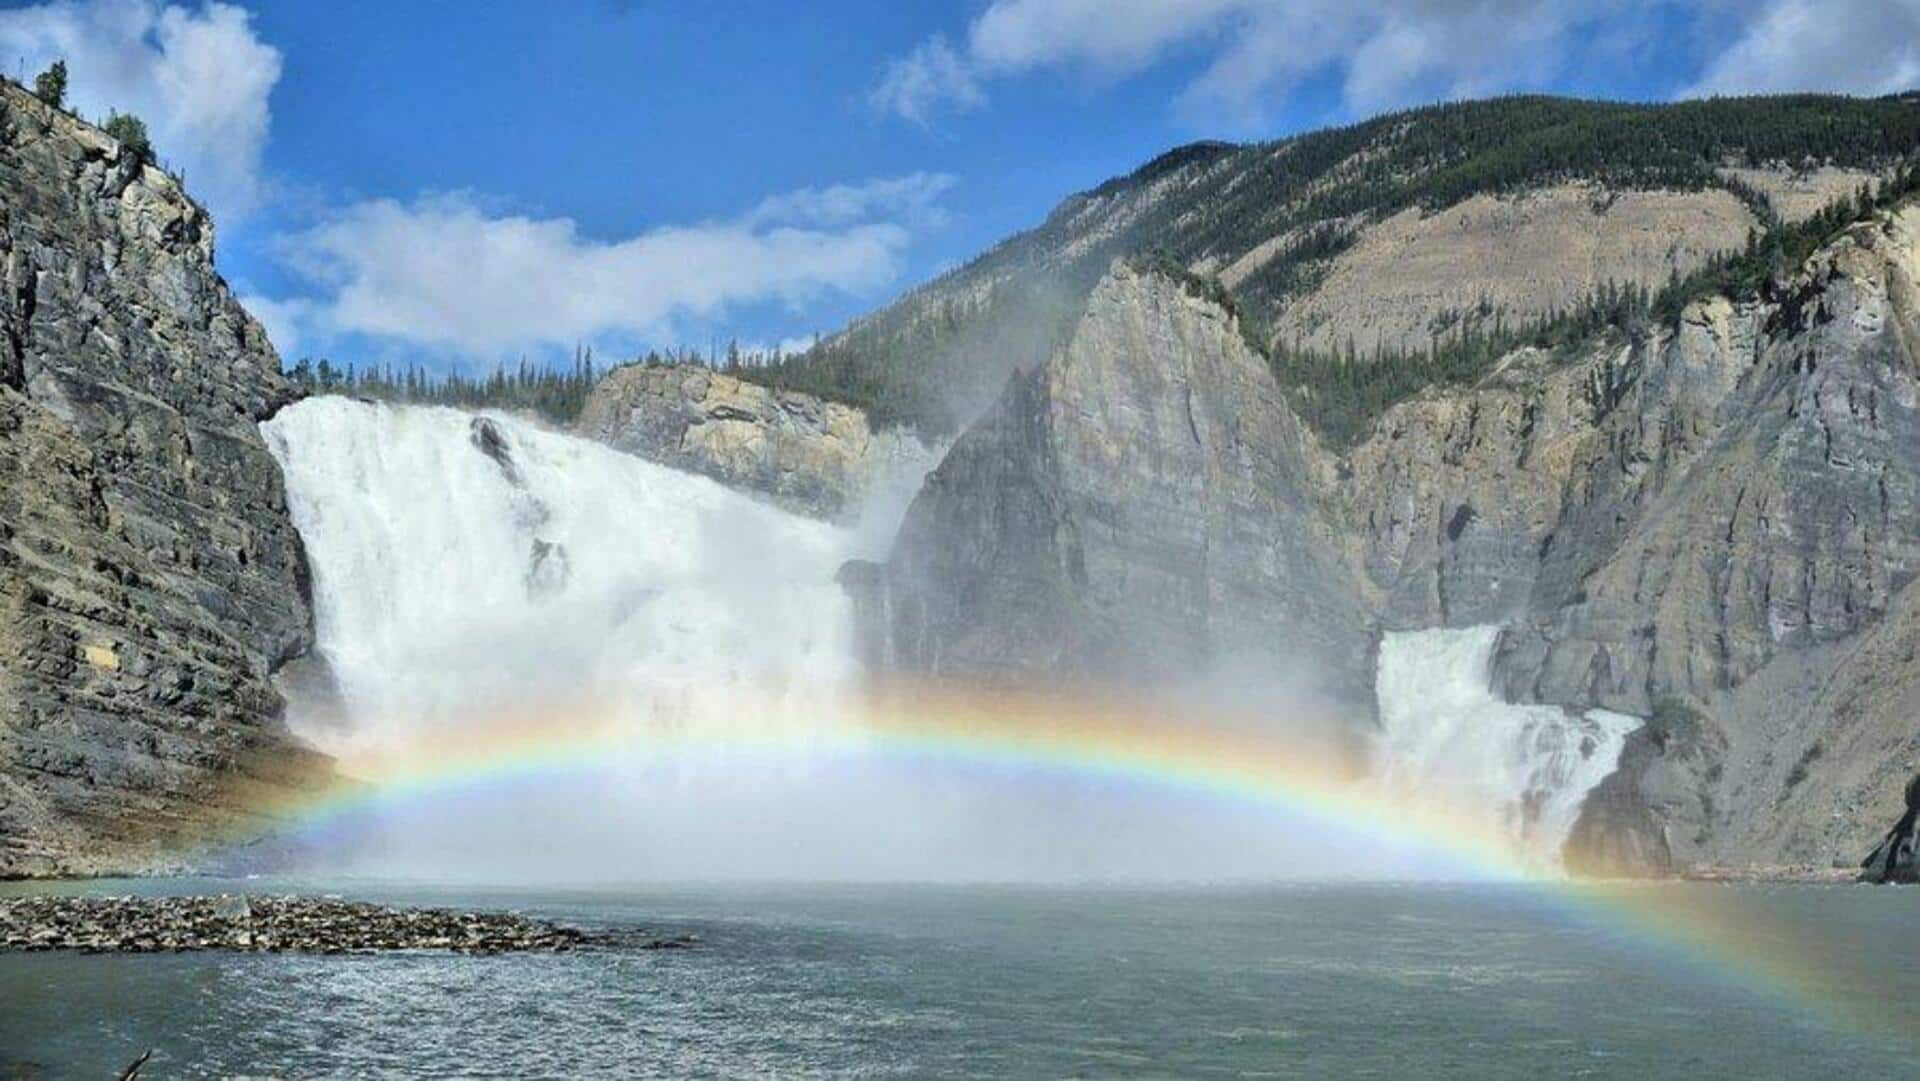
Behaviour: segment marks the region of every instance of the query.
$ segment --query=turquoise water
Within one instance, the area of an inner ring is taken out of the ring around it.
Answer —
[[[253,1075],[304,1077],[876,1077],[1863,1078],[1920,1076],[1920,972],[1912,953],[1920,890],[1806,886],[1668,886],[1708,891],[1822,956],[1845,958],[1858,973],[1830,1007],[1889,1007],[1872,1030],[1855,1029],[1723,969],[1701,966],[1621,930],[1572,916],[1540,890],[1515,886],[1324,885],[1253,888],[730,887],[577,891],[484,891],[334,883],[336,892],[388,901],[508,907],[588,926],[622,925],[704,936],[699,950],[480,957],[0,954],[0,1077],[103,1077],[151,1046],[147,1078]],[[289,889],[289,883],[92,884],[87,889]]]

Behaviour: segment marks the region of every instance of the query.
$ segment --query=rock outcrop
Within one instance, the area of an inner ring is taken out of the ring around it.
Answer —
[[[271,674],[311,645],[304,553],[285,509],[281,477],[255,426],[292,397],[273,349],[213,268],[212,223],[171,177],[127,153],[115,140],[10,85],[0,88],[0,258],[4,258],[4,302],[0,302],[0,876],[150,870],[174,843],[234,824],[261,796],[301,783],[323,763],[289,736]]]
[[[1357,587],[1387,627],[1505,623],[1496,677],[1510,699],[1617,710],[1650,719],[1649,730],[1631,741],[1618,775],[1595,791],[1571,845],[1587,869],[1650,870],[1701,862],[1827,863],[1849,859],[1880,821],[1889,778],[1920,765],[1912,652],[1911,582],[1920,566],[1920,293],[1920,209],[1908,207],[1847,231],[1764,303],[1711,299],[1687,309],[1678,327],[1634,341],[1600,342],[1573,359],[1523,350],[1471,388],[1429,392],[1391,409],[1343,461],[1351,483],[1328,495]],[[1688,718],[1672,734],[1660,718]]]
[[[929,675],[1014,679],[1050,672],[1139,681],[1196,678],[1223,666],[1295,671],[1322,693],[1351,702],[1366,699],[1368,651],[1361,603],[1333,556],[1332,536],[1313,497],[1336,482],[1323,451],[1287,405],[1264,360],[1245,340],[1233,315],[1176,280],[1121,261],[1095,289],[1068,344],[1047,366],[1014,376],[1000,402],[957,441],[914,500],[884,571],[885,645],[876,651],[898,668]]]
[[[731,487],[758,494],[790,510],[818,518],[841,519],[853,513],[873,480],[903,459],[919,456],[918,441],[902,433],[873,431],[861,409],[798,392],[765,387],[697,364],[629,365],[611,371],[591,393],[575,426],[578,433],[614,448],[671,467],[705,475]]]

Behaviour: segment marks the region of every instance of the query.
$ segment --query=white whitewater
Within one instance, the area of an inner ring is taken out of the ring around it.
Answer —
[[[702,703],[728,687],[819,700],[853,675],[850,607],[832,578],[847,545],[842,531],[772,508],[712,483],[503,415],[384,405],[323,396],[290,406],[262,428],[286,475],[290,510],[313,567],[317,640],[338,682],[351,725],[309,732],[335,752],[416,735],[432,725],[469,723],[476,711],[508,712],[576,701],[620,704],[648,723],[691,723]]]
[[[1376,750],[1376,775],[1390,790],[1444,795],[1450,806],[1480,808],[1539,867],[1557,868],[1561,849],[1589,792],[1616,769],[1626,736],[1641,724],[1636,718],[1600,709],[1577,714],[1556,707],[1505,703],[1492,691],[1492,661],[1500,630],[1496,626],[1386,633],[1381,644],[1376,682],[1381,728]]]
[[[711,740],[734,724],[799,726],[836,723],[833,703],[855,673],[850,605],[833,579],[850,543],[847,532],[778,510],[715,484],[505,415],[319,397],[291,405],[262,428],[287,477],[289,508],[312,564],[317,646],[339,688],[338,703],[290,702],[294,729],[348,764],[453,746],[472,725],[611,724],[632,736],[606,748],[606,766],[577,776],[500,783],[383,813],[345,840],[329,840],[326,859],[366,873],[410,876],[563,879],[708,874],[715,866],[760,863],[791,875],[781,856],[797,847],[762,829],[805,764],[707,760],[668,768],[644,763],[654,738],[693,733]],[[714,855],[718,835],[731,846]]]

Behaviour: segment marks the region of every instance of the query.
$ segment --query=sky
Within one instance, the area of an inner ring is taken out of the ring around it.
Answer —
[[[61,0],[0,7],[0,60],[26,79],[58,57],[70,64],[70,103],[89,118],[129,110],[147,120],[158,153],[215,216],[219,267],[289,361],[300,356],[478,372],[525,357],[546,363],[586,344],[615,359],[651,348],[795,347],[1039,221],[1061,199],[1194,139],[1264,140],[1433,101],[1529,90],[1638,101],[1799,89],[1879,95],[1920,86],[1920,0],[807,0],[550,0],[540,3]]]

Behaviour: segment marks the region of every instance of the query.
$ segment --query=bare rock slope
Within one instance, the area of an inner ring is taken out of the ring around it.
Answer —
[[[164,864],[173,844],[244,822],[257,800],[302,783],[322,763],[287,734],[271,673],[311,644],[303,553],[285,509],[281,477],[255,426],[291,397],[272,347],[214,270],[211,222],[174,180],[96,129],[42,104],[10,83],[0,91],[0,259],[4,259],[4,302],[0,304],[0,875],[138,871]]]

